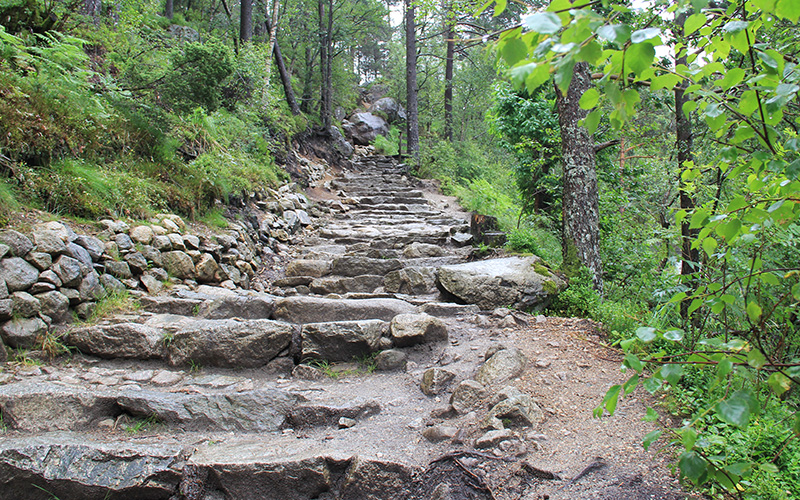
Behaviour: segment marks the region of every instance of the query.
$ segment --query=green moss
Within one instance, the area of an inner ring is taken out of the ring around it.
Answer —
[[[544,265],[540,262],[536,261],[533,265],[534,271],[539,274],[543,276],[548,277],[552,276],[552,272]]]
[[[549,279],[545,279],[542,283],[543,290],[550,295],[554,295],[558,293],[558,287],[554,280]]]

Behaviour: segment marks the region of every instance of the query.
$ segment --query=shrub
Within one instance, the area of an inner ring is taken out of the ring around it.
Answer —
[[[400,130],[393,126],[390,129],[388,136],[378,135],[374,140],[373,144],[376,150],[377,151],[382,154],[392,156],[398,154],[400,135]]]
[[[187,43],[182,50],[176,51],[173,56],[171,68],[165,77],[162,85],[164,101],[174,109],[178,111],[187,111],[202,105],[207,111],[214,111],[220,106],[222,95],[221,90],[223,82],[234,70],[233,58],[230,48],[217,40],[211,40],[203,43],[197,42]]]

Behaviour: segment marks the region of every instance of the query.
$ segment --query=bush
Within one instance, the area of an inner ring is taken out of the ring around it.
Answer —
[[[188,111],[198,106],[202,106],[209,111],[214,111],[219,107],[222,99],[221,87],[225,80],[234,70],[233,56],[229,47],[216,39],[202,43],[196,42],[187,43],[181,50],[174,53],[171,68],[167,74],[162,85],[164,102],[177,111]]]
[[[576,275],[569,279],[569,286],[555,297],[548,308],[548,312],[557,315],[567,317],[579,317],[596,319],[601,302],[601,298],[597,291],[593,289],[593,284],[591,272],[586,267],[582,267]]]
[[[506,249],[512,252],[535,254],[548,263],[554,265],[559,265],[561,261],[561,248],[559,240],[554,234],[547,230],[542,228],[523,228],[511,230],[508,234]]]
[[[398,154],[400,135],[400,130],[393,126],[390,129],[388,136],[378,135],[374,140],[373,144],[377,152],[386,155],[393,156]]]

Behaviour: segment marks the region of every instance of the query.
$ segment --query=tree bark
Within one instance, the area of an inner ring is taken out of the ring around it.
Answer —
[[[273,48],[273,53],[276,65],[278,69],[286,98],[287,103],[293,115],[299,115],[301,112],[296,100],[291,81],[291,75],[287,70],[285,63],[280,50],[280,45],[276,39]],[[265,27],[268,32],[272,33],[269,21],[265,19]]]
[[[242,43],[246,43],[252,39],[252,0],[244,0],[241,2],[240,21],[240,39]]]
[[[172,20],[174,16],[174,1],[172,0],[166,0],[164,15],[169,19]]]
[[[593,138],[585,128],[578,123],[589,114],[579,106],[579,101],[584,92],[590,88],[591,78],[588,64],[584,62],[575,64],[571,81],[566,95],[556,86],[556,98],[562,144],[562,154],[564,163],[562,205],[562,236],[563,268],[569,272],[575,272],[582,265],[586,266],[592,274],[595,290],[603,291],[602,268],[599,250],[599,207],[594,145]]]
[[[304,84],[301,99],[301,110],[307,113],[310,113],[312,109],[311,105],[313,98],[313,86],[314,58],[311,46],[310,45],[306,47],[305,54],[305,76],[303,80]]]
[[[278,26],[279,6],[279,0],[273,0],[272,18],[270,22],[266,24],[269,36],[268,54],[272,54],[275,49]],[[265,79],[268,84],[271,72],[270,57],[268,57],[265,66]],[[267,20],[269,17],[269,9],[267,9]]]
[[[101,7],[101,0],[84,0],[83,9],[82,13],[96,19]]]
[[[405,0],[406,14],[406,73],[407,95],[407,147],[408,153],[411,157],[414,164],[419,164],[419,127],[417,73],[417,57],[415,25],[415,9],[413,0]]]
[[[678,170],[679,204],[681,209],[690,212],[696,207],[695,201],[681,175],[686,168],[685,163],[693,160],[693,140],[691,116],[683,112],[683,105],[690,100],[685,96],[685,90],[688,85],[686,81],[681,81],[674,90],[675,100],[676,135],[676,155]],[[697,270],[697,265],[699,261],[699,250],[691,246],[697,235],[699,230],[690,228],[690,218],[686,216],[681,223],[681,275],[683,282],[693,290],[696,286],[696,280],[694,274]],[[684,32],[683,27],[689,13],[683,12],[676,17],[675,35],[677,39],[682,39]],[[688,300],[683,300],[680,309],[682,320],[689,320],[688,308],[690,304]],[[676,65],[687,64],[686,54],[676,59]]]
[[[326,9],[325,0],[318,0],[318,8],[320,35],[321,94],[320,107],[320,113],[323,129],[327,131],[330,128],[332,120],[332,83],[331,78],[332,68],[330,47],[331,39],[332,19],[333,15],[332,8],[332,0],[329,1],[327,7],[327,20],[326,17]]]
[[[445,87],[444,94],[444,134],[446,139],[452,142],[453,136],[453,65],[454,67],[455,32],[453,22],[449,19],[445,19],[446,29],[445,33],[446,43]]]

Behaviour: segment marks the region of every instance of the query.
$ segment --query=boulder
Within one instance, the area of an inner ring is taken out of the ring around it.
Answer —
[[[65,254],[79,261],[85,265],[91,267],[93,264],[94,259],[93,258],[89,251],[82,246],[74,242],[69,242],[66,246]]]
[[[93,261],[99,261],[105,250],[105,246],[103,242],[96,237],[83,235],[78,235],[74,241],[78,245],[79,245],[88,251]]]
[[[134,247],[134,243],[128,234],[120,233],[115,236],[113,240],[117,245],[118,249],[122,252],[131,251]]]
[[[155,295],[161,292],[163,288],[162,282],[157,279],[153,276],[149,274],[144,274],[139,277],[139,280],[144,288],[145,288],[150,295]]]
[[[25,256],[25,260],[27,261],[35,267],[40,271],[44,271],[52,266],[53,260],[51,254],[42,252],[35,251],[31,251]]]
[[[406,267],[386,274],[383,279],[383,285],[386,292],[414,295],[428,294],[436,291],[436,269],[432,267]]]
[[[31,287],[39,279],[39,271],[30,264],[21,258],[17,257],[0,260],[0,280],[5,282],[8,292],[23,291]]]
[[[143,418],[155,417],[162,424],[178,426],[187,431],[260,432],[274,432],[279,430],[286,420],[286,416],[299,399],[297,395],[277,389],[260,389],[243,392],[227,392],[223,394],[197,394],[167,393],[147,390],[128,393],[117,400],[119,407],[126,413]]]
[[[474,379],[485,385],[491,385],[507,381],[520,375],[523,373],[528,363],[526,356],[518,348],[510,348],[508,349],[501,349],[488,358],[478,370]]]
[[[319,294],[326,294],[335,293],[339,294],[350,293],[371,293],[377,288],[381,286],[383,281],[383,277],[378,275],[363,275],[354,277],[330,277],[314,279],[309,285],[311,292]]]
[[[437,285],[446,292],[469,304],[476,304],[483,309],[493,309],[504,306],[511,306],[525,310],[544,306],[551,297],[564,287],[565,283],[556,276],[539,274],[536,269],[547,272],[537,256],[529,257],[512,257],[479,261],[462,264],[442,266],[438,270]]]
[[[435,396],[447,390],[451,384],[455,377],[455,374],[449,371],[436,367],[434,367],[424,371],[420,387],[423,393],[429,396]]]
[[[133,241],[144,245],[148,245],[152,242],[155,235],[153,229],[149,226],[144,225],[140,225],[135,227],[130,230],[130,236]]]
[[[66,243],[65,241],[58,232],[49,230],[36,230],[32,233],[36,251],[46,253],[53,255],[62,253],[66,251]]]
[[[135,275],[139,275],[145,272],[148,268],[148,263],[146,257],[142,253],[138,252],[132,252],[124,255],[124,260],[128,265],[131,272]]]
[[[164,268],[171,274],[171,275],[181,279],[190,279],[195,277],[195,266],[190,256],[184,252],[175,250],[162,254]]]
[[[17,257],[23,257],[34,248],[33,242],[26,236],[14,230],[5,230],[0,232],[0,243],[8,246],[11,255]]]
[[[126,286],[116,278],[109,274],[105,273],[100,276],[100,281],[102,285],[108,293],[121,292],[126,290]]]
[[[40,294],[36,296],[41,304],[41,313],[51,318],[54,323],[61,323],[69,321],[71,317],[69,309],[69,300],[65,295],[58,291],[51,291]]]
[[[374,102],[368,109],[369,113],[385,116],[390,124],[400,123],[405,121],[407,117],[404,108],[394,99],[390,97],[384,97]]]
[[[348,321],[368,319],[380,319],[384,321],[389,321],[395,316],[399,314],[416,312],[416,307],[402,300],[386,298],[366,299],[335,299],[305,296],[295,296],[276,299],[276,308],[273,315],[276,319],[300,324],[333,321]]]
[[[82,279],[85,274],[84,269],[88,272],[88,268],[82,265],[79,260],[63,255],[57,259],[52,268],[61,281],[63,286],[68,287],[78,287]]]
[[[103,358],[116,358],[149,359],[161,357],[166,336],[164,331],[148,326],[137,323],[120,323],[114,324],[95,325],[76,329],[66,335],[65,339],[68,344],[78,348],[82,353]]]
[[[350,277],[364,275],[384,275],[390,272],[402,268],[402,263],[397,259],[383,259],[371,258],[363,256],[344,256],[334,260],[332,265],[331,274]]]
[[[195,266],[196,276],[197,281],[203,283],[217,282],[219,279],[220,268],[213,256],[208,253],[202,253]]]
[[[85,430],[102,419],[113,418],[118,412],[114,398],[108,393],[88,390],[82,387],[67,387],[60,384],[36,382],[24,382],[14,384],[0,385],[0,405],[3,409],[4,423],[16,431],[37,432],[76,430]]]
[[[286,267],[286,276],[302,276],[321,277],[331,273],[331,262],[326,260],[317,260],[299,259],[290,262]]]
[[[106,273],[123,280],[132,278],[133,274],[128,263],[123,261],[107,260],[109,261],[105,261],[104,265]]]
[[[34,347],[37,339],[47,333],[48,328],[46,323],[38,317],[32,318],[15,318],[3,324],[0,330],[0,336],[5,344],[13,348],[29,349]]]
[[[11,294],[10,296],[12,303],[13,315],[25,318],[31,318],[38,315],[41,311],[41,305],[39,299],[38,299],[26,292],[19,291]]]
[[[441,341],[447,340],[448,336],[447,330],[445,325],[440,319],[423,313],[417,314],[401,314],[397,315],[391,320],[390,329],[391,336],[395,345],[399,347],[405,347],[421,343]]]
[[[198,310],[197,315],[202,318],[209,319],[222,319],[234,317],[244,319],[269,319],[275,308],[275,297],[270,295],[265,294],[243,295],[235,294],[233,295],[219,297],[203,303]]]
[[[184,365],[190,362],[210,366],[237,368],[264,366],[290,345],[294,327],[289,324],[265,319],[240,321],[235,319],[226,320],[200,320],[192,322],[176,332],[170,342],[169,360],[172,365]]]
[[[481,383],[474,380],[464,380],[457,385],[452,394],[450,400],[450,404],[455,411],[460,414],[465,414],[471,411],[482,409],[488,406],[489,394]]]
[[[386,322],[379,320],[365,320],[361,321],[331,322],[305,324],[302,328],[301,339],[302,359],[311,358],[332,361],[350,361],[354,358],[368,354],[376,350],[383,331],[387,327]]]
[[[346,137],[350,139],[353,143],[366,146],[373,142],[378,135],[388,136],[389,132],[389,126],[385,119],[368,112],[360,112],[350,116],[349,120],[345,120],[342,124],[343,129]]]

